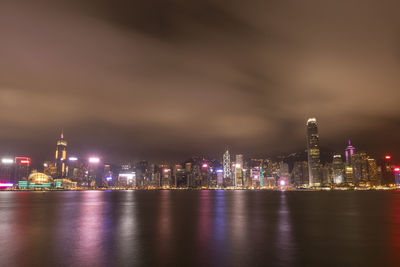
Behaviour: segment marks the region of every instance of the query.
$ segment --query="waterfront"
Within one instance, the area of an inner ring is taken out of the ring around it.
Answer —
[[[326,192],[232,191],[204,190],[191,191],[179,190],[161,190],[157,191],[100,191],[0,192],[0,261],[2,266],[266,266],[394,266],[400,264],[400,191],[338,191]]]

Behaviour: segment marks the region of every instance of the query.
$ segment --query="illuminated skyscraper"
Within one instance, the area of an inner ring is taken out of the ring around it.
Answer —
[[[344,166],[341,155],[334,155],[332,164],[333,166],[333,183],[336,184],[340,184],[344,183]]]
[[[241,154],[237,154],[239,155],[236,155],[235,167],[234,172],[235,170],[235,184],[238,186],[244,186],[243,175],[243,155]]]
[[[228,150],[227,149],[223,156],[223,165],[224,175],[224,179],[230,179],[231,177],[231,164],[230,155]]]
[[[26,180],[30,173],[31,158],[27,157],[15,157],[14,159],[15,165],[15,169],[14,178],[15,184],[17,181]]]
[[[296,162],[295,161],[294,166],[292,171],[293,181],[296,186],[303,187],[308,185],[309,183],[309,177],[308,162],[304,161],[299,161],[301,162]]]
[[[367,185],[368,181],[368,158],[367,154],[363,152],[358,152],[360,153],[354,153],[351,160],[353,169],[353,181],[354,185],[359,186],[359,185],[363,186]]]
[[[57,145],[55,155],[55,163],[57,171],[56,172],[56,178],[65,178],[66,176],[66,165],[67,149],[66,151],[67,145],[67,141],[64,140],[64,136],[62,132],[60,138],[57,142]]]
[[[368,161],[368,181],[370,184],[375,186],[380,184],[380,181],[378,181],[378,170],[377,166],[376,161],[375,159],[369,158]]]
[[[263,183],[264,177],[262,165],[261,164],[259,171],[260,171],[259,176],[259,187],[263,187]]]
[[[348,146],[347,146],[345,151],[346,161],[346,165],[350,166],[352,163],[352,155],[354,154],[355,148],[355,147],[351,145],[351,141],[349,139],[348,142]]]
[[[11,183],[15,184],[19,181],[15,181],[14,178],[14,159],[12,158],[3,158],[0,163],[0,183]]]
[[[309,184],[312,188],[312,186],[320,186],[321,182],[320,173],[320,156],[319,139],[317,123],[315,118],[310,118],[307,122],[307,147],[308,155],[309,177]]]
[[[346,165],[345,170],[345,183],[349,186],[350,186],[354,185],[353,178],[353,167],[351,166]]]
[[[394,176],[393,169],[394,165],[393,165],[391,156],[390,155],[386,155],[384,158],[384,163],[382,167],[382,184],[385,185],[389,185],[394,184]]]

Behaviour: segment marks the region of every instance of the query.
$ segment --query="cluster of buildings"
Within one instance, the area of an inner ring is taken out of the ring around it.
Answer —
[[[379,163],[365,152],[357,151],[349,140],[343,154],[334,154],[331,159],[322,163],[319,143],[318,126],[315,118],[310,118],[306,123],[307,135],[307,146],[306,155],[297,157],[293,160],[288,157],[281,157],[275,160],[260,158],[245,158],[243,154],[231,155],[227,149],[220,160],[212,159],[205,157],[195,157],[179,164],[155,164],[145,161],[117,165],[109,163],[105,163],[98,157],[81,158],[67,153],[68,144],[63,135],[57,140],[55,154],[53,160],[44,162],[41,168],[32,169],[30,157],[3,157],[0,164],[0,188],[17,189],[74,189],[103,188],[124,189],[128,188],[147,189],[172,188],[181,189],[284,189],[317,188],[377,188],[381,186],[392,187],[398,186],[400,169],[393,165],[391,157],[387,155]]]

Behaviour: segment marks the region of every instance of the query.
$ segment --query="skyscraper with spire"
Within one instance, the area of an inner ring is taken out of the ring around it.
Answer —
[[[68,141],[64,140],[64,135],[62,131],[60,138],[57,142],[56,150],[55,155],[56,174],[56,178],[65,178],[66,176],[66,167],[67,147],[67,142]]]
[[[320,156],[319,139],[317,122],[315,118],[309,118],[306,125],[307,127],[307,143],[309,174],[309,186],[313,187],[321,185],[320,168]]]
[[[346,165],[349,165],[349,167],[352,163],[352,157],[355,151],[355,147],[351,145],[351,141],[349,140],[348,140],[348,145],[345,150],[346,161]]]

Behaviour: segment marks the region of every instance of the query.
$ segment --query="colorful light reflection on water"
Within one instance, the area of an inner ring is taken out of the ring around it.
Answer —
[[[399,262],[400,238],[400,192],[287,192],[247,191],[163,191],[132,191],[110,192],[91,191],[79,192],[0,192],[0,245],[2,249],[0,261],[4,266],[258,266],[262,265],[281,266],[301,265],[306,266],[336,265],[393,266]]]

